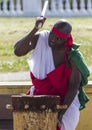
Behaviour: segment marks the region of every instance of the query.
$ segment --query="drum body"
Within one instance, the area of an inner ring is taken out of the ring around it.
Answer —
[[[13,95],[12,98],[13,117],[13,120],[14,130],[56,130],[57,122],[57,116],[58,112],[57,107],[59,104],[59,100],[60,100],[59,96],[47,96],[45,95],[41,96],[43,95],[35,96],[27,96]]]

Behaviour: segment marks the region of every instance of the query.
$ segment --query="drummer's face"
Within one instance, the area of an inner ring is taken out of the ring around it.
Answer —
[[[58,36],[54,33],[51,31],[50,32],[48,40],[49,46],[53,48],[60,48],[64,47],[65,43],[67,40],[67,38],[62,38]]]

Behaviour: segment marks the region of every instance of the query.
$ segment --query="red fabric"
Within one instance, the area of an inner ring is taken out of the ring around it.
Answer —
[[[66,41],[65,46],[73,47],[71,46],[73,46],[73,39],[72,34],[65,34],[60,31],[55,27],[53,27],[52,30],[53,33],[62,38],[68,38],[67,43]]]
[[[61,130],[60,127],[57,126],[56,130]]]
[[[67,38],[71,35],[69,34],[65,34],[60,31],[54,26],[52,29],[52,32],[58,36],[62,38]]]
[[[65,96],[67,91],[68,81],[71,73],[71,69],[70,67],[66,67],[66,66],[67,65],[63,64],[61,65],[54,70],[48,74],[47,73],[47,77],[41,80],[34,77],[35,76],[31,73],[30,73],[33,85],[35,86],[35,90],[34,95],[58,95],[60,96],[62,100],[60,101],[62,102]]]
[[[72,47],[73,45],[73,41],[72,34],[70,34],[70,36],[65,44],[65,46],[67,46]]]

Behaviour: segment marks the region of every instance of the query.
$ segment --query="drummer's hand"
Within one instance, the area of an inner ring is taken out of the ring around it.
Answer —
[[[47,18],[40,16],[42,17],[37,17],[35,24],[35,28],[38,29],[42,28],[44,23],[46,19]]]

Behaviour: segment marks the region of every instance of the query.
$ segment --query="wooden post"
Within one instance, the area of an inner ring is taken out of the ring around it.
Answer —
[[[28,96],[24,95],[26,96],[18,95],[13,95],[12,98],[13,117],[14,126],[14,130],[56,130],[57,120],[57,112],[58,114],[57,106],[59,106],[59,100],[60,100],[59,96],[47,96],[43,95],[42,97],[42,95],[38,96]]]

